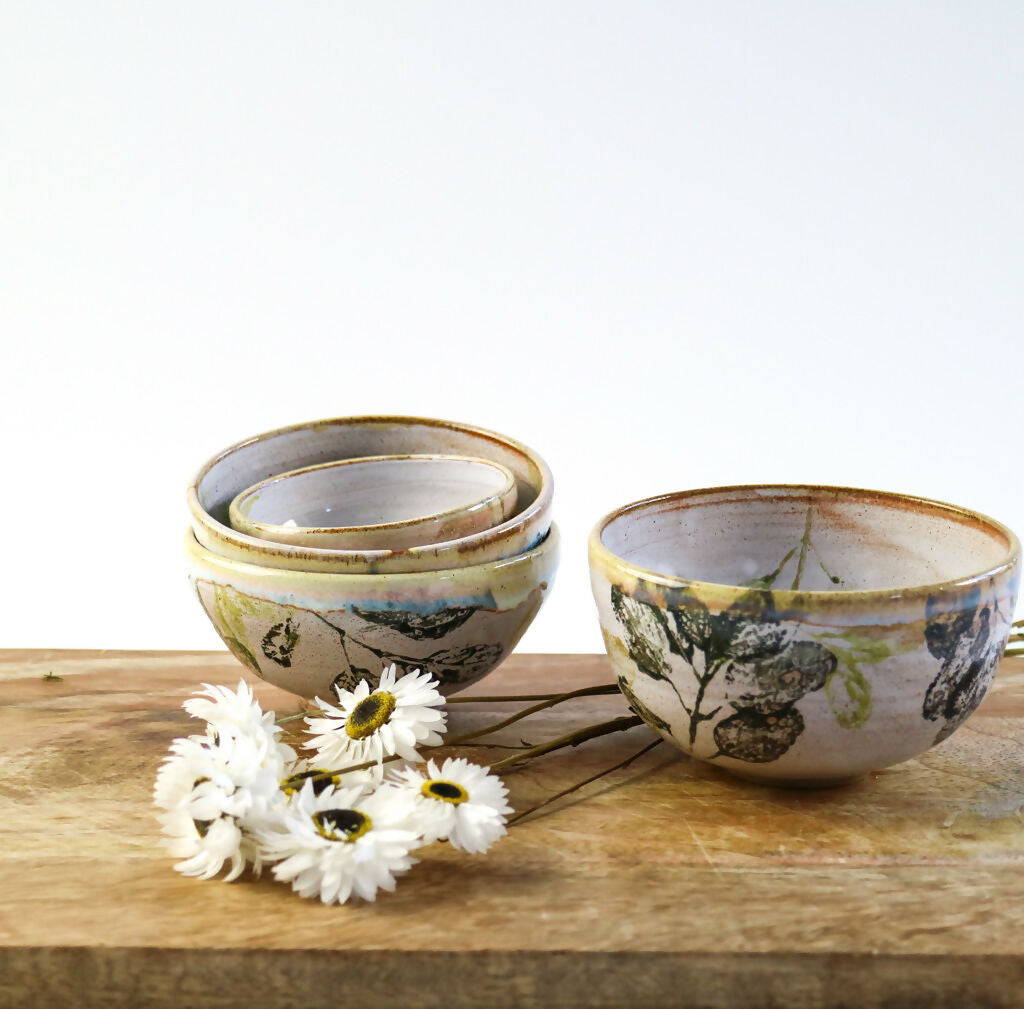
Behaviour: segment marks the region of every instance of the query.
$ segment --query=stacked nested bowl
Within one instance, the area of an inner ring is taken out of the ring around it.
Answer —
[[[363,678],[375,685],[383,668],[394,663],[400,672],[421,668],[437,676],[443,693],[453,693],[484,677],[510,653],[540,608],[553,580],[558,558],[558,533],[551,521],[553,485],[549,468],[537,454],[511,438],[468,425],[426,418],[367,416],[317,421],[268,432],[229,447],[205,463],[187,489],[192,523],[185,542],[189,574],[201,605],[228,648],[250,670],[271,683],[305,697],[330,696],[332,684],[350,689]]]

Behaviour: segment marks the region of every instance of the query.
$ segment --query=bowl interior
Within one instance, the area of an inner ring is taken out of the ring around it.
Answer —
[[[349,460],[293,471],[258,484],[241,493],[232,504],[232,520],[234,509],[251,522],[281,526],[290,521],[299,527],[326,529],[369,527],[405,523],[480,509],[493,501],[514,497],[515,479],[507,468],[480,458],[437,456],[394,456]]]
[[[216,523],[229,527],[229,503],[244,489],[285,472],[338,460],[370,456],[414,454],[436,454],[480,457],[500,463],[510,470],[516,479],[516,499],[510,521],[529,509],[543,492],[550,495],[550,478],[540,461],[518,443],[483,430],[419,418],[367,417],[345,418],[305,424],[261,435],[228,449],[206,465],[194,481],[194,492],[201,509]]]
[[[841,488],[780,486],[727,488],[671,495],[639,503],[614,514],[599,533],[602,545],[629,564],[673,578],[730,585],[813,591],[853,591],[884,590],[954,581],[980,574],[1007,562],[1017,547],[1012,534],[995,522],[961,508],[901,495]]]

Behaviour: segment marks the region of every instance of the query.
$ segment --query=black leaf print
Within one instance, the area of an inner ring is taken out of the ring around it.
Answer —
[[[352,611],[364,620],[393,630],[415,641],[440,639],[466,622],[476,611],[477,607],[451,607],[429,614],[400,610],[369,610],[353,606]]]
[[[272,661],[283,667],[291,667],[291,656],[299,640],[300,634],[295,628],[290,615],[285,621],[274,624],[266,633],[261,642],[263,654]]]
[[[738,709],[736,713],[721,721],[714,728],[714,739],[722,755],[753,763],[766,763],[776,760],[790,748],[804,730],[804,721],[799,711],[793,705],[767,713],[749,709]]]

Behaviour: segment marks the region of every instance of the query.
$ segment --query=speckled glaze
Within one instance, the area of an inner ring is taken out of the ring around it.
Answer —
[[[560,540],[554,524],[541,544],[513,558],[448,570],[377,575],[291,571],[235,561],[210,552],[188,532],[185,547],[189,575],[200,602],[221,638],[246,667],[271,683],[304,697],[331,698],[333,684],[351,688],[364,678],[375,686],[383,667],[393,662],[402,670],[425,669],[439,678],[443,694],[453,693],[482,678],[508,656],[533,619],[554,580]]]
[[[235,497],[228,508],[231,528],[257,538],[302,547],[337,549],[400,549],[462,538],[499,525],[512,515],[517,499],[516,480],[509,469],[495,462],[472,457],[428,455],[396,455],[343,460],[291,471],[253,485]]]
[[[903,495],[846,488],[803,486],[754,486],[688,491],[629,504],[602,519],[591,533],[589,548],[592,587],[608,652],[622,690],[638,713],[657,731],[691,755],[742,776],[782,785],[831,785],[909,759],[948,737],[981,702],[992,680],[1010,632],[1019,583],[1020,545],[1014,533],[992,519],[955,506]]]
[[[480,564],[514,556],[532,548],[544,538],[551,523],[553,481],[547,465],[537,454],[510,438],[482,429],[447,421],[412,417],[364,416],[310,422],[269,432],[235,444],[207,462],[188,486],[187,499],[196,538],[204,547],[228,559],[305,572],[391,573],[425,571]],[[396,454],[436,454],[474,456],[498,462],[512,471],[517,482],[517,501],[513,516],[497,526],[455,540],[403,549],[352,551],[306,548],[267,542],[230,528],[228,511],[231,500],[246,487],[286,471],[340,459]]]

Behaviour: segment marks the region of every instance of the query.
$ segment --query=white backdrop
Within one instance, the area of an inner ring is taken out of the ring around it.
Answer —
[[[220,648],[186,585],[181,550],[188,476],[214,450],[261,430],[316,417],[400,411],[459,419],[504,431],[538,449],[553,467],[564,550],[557,588],[520,647],[528,651],[601,650],[587,579],[586,532],[607,509],[654,492],[732,482],[809,481],[902,490],[973,506],[1024,530],[1021,482],[1024,285],[1024,5],[1007,3],[578,2],[232,3],[0,3],[0,323],[3,333],[3,646]]]

